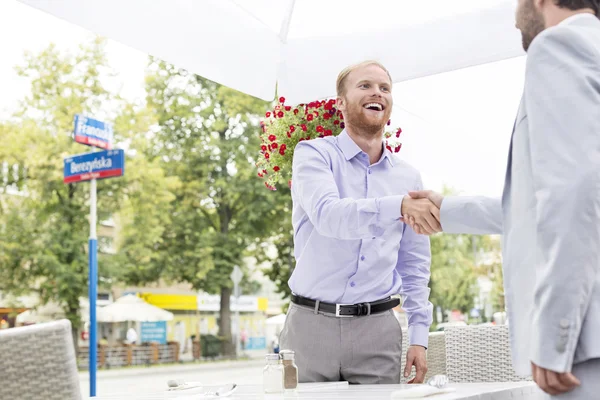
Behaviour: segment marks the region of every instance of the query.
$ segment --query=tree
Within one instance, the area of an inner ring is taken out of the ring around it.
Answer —
[[[263,271],[266,275],[276,286],[276,292],[284,298],[290,299],[291,295],[291,291],[288,282],[294,270],[296,263],[294,252],[293,230],[292,223],[292,209],[291,190],[281,187],[277,192],[276,210],[280,223],[276,228],[271,238],[258,244],[261,251],[257,253],[258,262],[267,264],[270,266]],[[287,312],[287,305],[283,311]]]
[[[103,84],[111,79],[103,48],[104,42],[98,39],[81,47],[76,55],[62,54],[52,45],[39,54],[26,54],[24,66],[18,67],[18,74],[31,80],[31,92],[23,102],[19,110],[1,129],[4,146],[0,151],[0,159],[14,171],[19,171],[17,182],[12,183],[21,193],[2,196],[3,211],[1,215],[0,275],[3,279],[2,284],[7,290],[14,292],[37,291],[43,304],[51,300],[61,305],[72,324],[74,336],[81,323],[79,298],[85,296],[88,290],[88,267],[87,244],[89,233],[89,184],[63,184],[63,157],[92,150],[72,141],[73,116],[78,113],[88,113],[101,119],[117,121],[116,132],[123,131],[126,135],[118,135],[118,142],[143,133],[136,130],[143,119],[133,116],[135,107],[128,105],[117,95],[105,89]],[[154,187],[164,187],[159,170],[148,179],[135,172],[136,168],[148,168],[148,164],[130,147],[129,152],[133,168],[129,174],[132,178],[128,185],[127,178],[103,180],[98,182],[98,217],[100,221],[116,213],[124,195],[131,199],[141,195],[147,184],[139,184],[154,179]],[[110,282],[111,264],[105,255],[99,258],[100,282]],[[169,198],[160,191],[154,195],[165,202]],[[143,232],[152,231],[148,225],[141,225],[136,228]],[[118,117],[125,111],[127,118]],[[134,135],[126,129],[136,131]]]
[[[152,60],[147,78],[147,102],[151,112],[157,116],[158,124],[146,150],[150,160],[159,160],[168,176],[178,178],[181,183],[177,190],[171,219],[162,236],[160,247],[162,262],[156,264],[156,269],[136,275],[133,283],[152,282],[160,277],[189,283],[196,289],[220,294],[219,334],[223,339],[223,350],[226,355],[233,355],[235,347],[231,337],[230,297],[232,292],[232,283],[229,277],[234,265],[243,266],[242,260],[248,253],[249,246],[259,238],[269,237],[273,228],[280,223],[282,216],[278,215],[275,206],[277,197],[267,190],[256,176],[255,163],[259,148],[259,117],[267,108],[267,103],[222,86],[158,60]]]
[[[453,235],[441,233],[431,236],[431,274],[430,285],[431,291],[430,300],[435,306],[439,306],[443,311],[457,309],[464,313],[469,311],[473,307],[475,294],[474,289],[476,278],[471,250],[471,238],[467,235]]]

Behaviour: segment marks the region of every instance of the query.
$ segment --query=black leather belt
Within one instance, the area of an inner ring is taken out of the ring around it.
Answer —
[[[400,304],[400,299],[396,298],[387,298],[378,301],[355,304],[333,304],[331,303],[319,302],[317,311],[333,314],[338,317],[343,317],[364,316],[379,313],[390,310]],[[293,303],[304,306],[310,307],[314,309],[316,307],[317,301],[293,294],[292,295],[291,299]]]

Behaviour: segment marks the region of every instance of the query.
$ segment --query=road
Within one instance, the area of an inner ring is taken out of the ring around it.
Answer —
[[[222,383],[253,384],[262,383],[262,370],[265,362],[261,359],[258,360],[179,365],[164,367],[136,368],[116,370],[99,371],[97,378],[97,396],[113,395],[131,393],[151,393],[155,394],[163,392],[167,387],[167,381],[172,379],[183,380],[189,382],[199,382],[212,385]],[[83,371],[80,375],[80,384],[83,398],[87,399],[89,395],[89,374]]]

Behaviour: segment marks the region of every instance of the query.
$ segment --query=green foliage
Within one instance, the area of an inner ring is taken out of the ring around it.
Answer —
[[[72,136],[74,114],[84,113],[116,122],[117,142],[127,143],[126,177],[98,181],[98,221],[117,215],[122,205],[125,237],[138,239],[136,247],[139,254],[149,254],[166,216],[162,214],[173,197],[168,190],[176,184],[165,177],[158,163],[145,160],[143,152],[136,151],[135,146],[141,144],[139,137],[147,133],[152,118],[104,87],[112,79],[104,51],[104,42],[99,39],[83,46],[75,55],[61,53],[53,45],[38,54],[26,54],[25,63],[16,70],[31,82],[31,91],[13,117],[0,126],[3,146],[0,150],[0,160],[9,167],[8,179],[0,182],[0,288],[12,293],[38,292],[43,303],[50,301],[60,304],[76,330],[81,324],[79,298],[87,296],[88,287],[89,183],[63,184],[63,160],[66,156],[92,151],[87,147],[74,143]],[[118,277],[120,266],[111,255],[100,255],[99,260],[99,282],[108,284]],[[133,217],[127,214],[132,210],[137,211]]]
[[[244,267],[243,258],[248,255],[249,246],[261,238],[268,238],[272,231],[282,220],[275,207],[278,197],[265,190],[260,180],[256,178],[255,166],[260,140],[259,116],[267,109],[268,104],[157,60],[152,60],[146,82],[150,112],[157,117],[157,125],[150,137],[146,154],[150,160],[158,160],[168,177],[177,177],[180,183],[174,192],[175,199],[169,223],[165,227],[157,250],[161,252],[162,263],[155,269],[128,276],[139,283],[154,281],[159,277],[175,281],[190,282],[194,288],[221,295],[220,336],[226,338],[225,353],[230,355],[233,350],[228,339],[230,330],[229,299],[233,285],[229,277],[234,265]]]

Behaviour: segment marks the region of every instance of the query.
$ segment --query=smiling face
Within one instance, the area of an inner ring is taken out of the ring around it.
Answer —
[[[390,117],[393,103],[392,92],[392,84],[388,73],[374,63],[370,65],[360,66],[350,72],[346,77],[343,83],[343,92],[337,99],[339,108],[343,114],[346,126],[362,135],[377,135],[382,134],[386,124]]]

